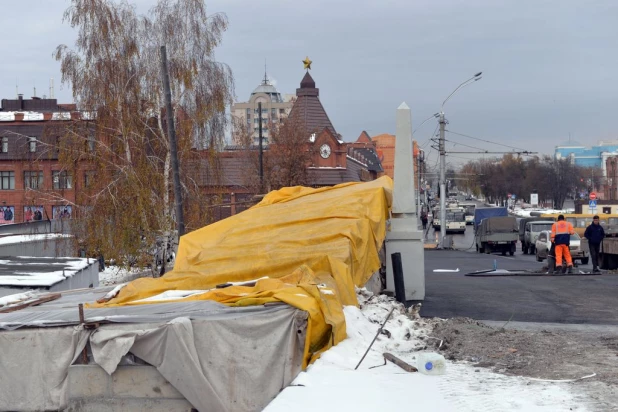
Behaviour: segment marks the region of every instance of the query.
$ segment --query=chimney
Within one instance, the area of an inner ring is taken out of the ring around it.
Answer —
[[[19,105],[19,109],[22,110],[23,110],[23,94],[18,94]]]

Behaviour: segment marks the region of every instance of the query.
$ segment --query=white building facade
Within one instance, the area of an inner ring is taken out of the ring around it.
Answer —
[[[233,130],[232,134],[233,144],[241,144],[242,136],[248,134],[252,137],[252,144],[259,145],[259,123],[261,117],[262,127],[263,144],[268,144],[272,126],[283,123],[284,119],[288,116],[293,106],[295,99],[295,95],[281,95],[265,74],[263,81],[251,94],[248,102],[238,102],[232,105],[231,111],[233,123]],[[262,103],[262,112],[258,114],[258,104]]]

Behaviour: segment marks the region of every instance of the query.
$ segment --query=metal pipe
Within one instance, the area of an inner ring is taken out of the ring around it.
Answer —
[[[85,321],[84,314],[83,304],[81,302],[78,306],[79,316],[80,325],[82,325],[83,326]],[[87,342],[82,351],[82,359],[84,364],[88,364],[87,346]]]
[[[369,351],[377,338],[382,331],[386,323],[390,318],[392,314],[395,309],[395,307],[393,307],[380,327],[377,332],[369,346],[361,359],[357,365],[356,364],[355,370],[357,370],[366,356]]]
[[[401,253],[397,252],[392,254],[391,255],[392,264],[393,270],[393,275],[395,288],[395,292],[396,300],[406,306],[405,288],[403,272],[403,267],[402,262]]]

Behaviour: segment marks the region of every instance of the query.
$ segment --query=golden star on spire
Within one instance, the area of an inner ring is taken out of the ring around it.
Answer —
[[[304,69],[308,69],[307,70],[311,69],[311,67],[312,61],[310,60],[308,56],[302,61],[304,65]]]

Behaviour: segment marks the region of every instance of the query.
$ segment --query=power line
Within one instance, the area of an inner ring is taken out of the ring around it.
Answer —
[[[451,143],[455,145],[459,145],[470,148],[482,151],[483,151],[484,153],[485,149],[478,147],[472,146],[457,142],[452,141],[445,139],[445,142]]]
[[[437,124],[436,127],[431,135],[431,137],[426,140],[421,147],[421,148],[425,148],[427,145],[432,139],[434,137],[439,126],[439,124]]]
[[[518,150],[524,150],[524,149],[517,147],[507,145],[487,140],[460,133],[454,132],[450,130],[446,130],[447,132],[460,136],[469,138],[487,143],[493,144],[510,148]]]
[[[450,151],[447,153],[464,154],[508,154],[527,155],[531,155],[536,154],[539,152],[521,151],[513,151],[509,152],[497,151],[490,151],[472,152],[466,151],[462,152],[458,151]]]
[[[471,160],[476,160],[478,159],[472,158],[467,158],[459,156],[455,156],[448,154],[452,152],[448,152],[445,154],[448,158],[449,157],[466,160],[473,161]],[[480,154],[481,153],[471,152],[472,155],[472,153],[476,155]]]

